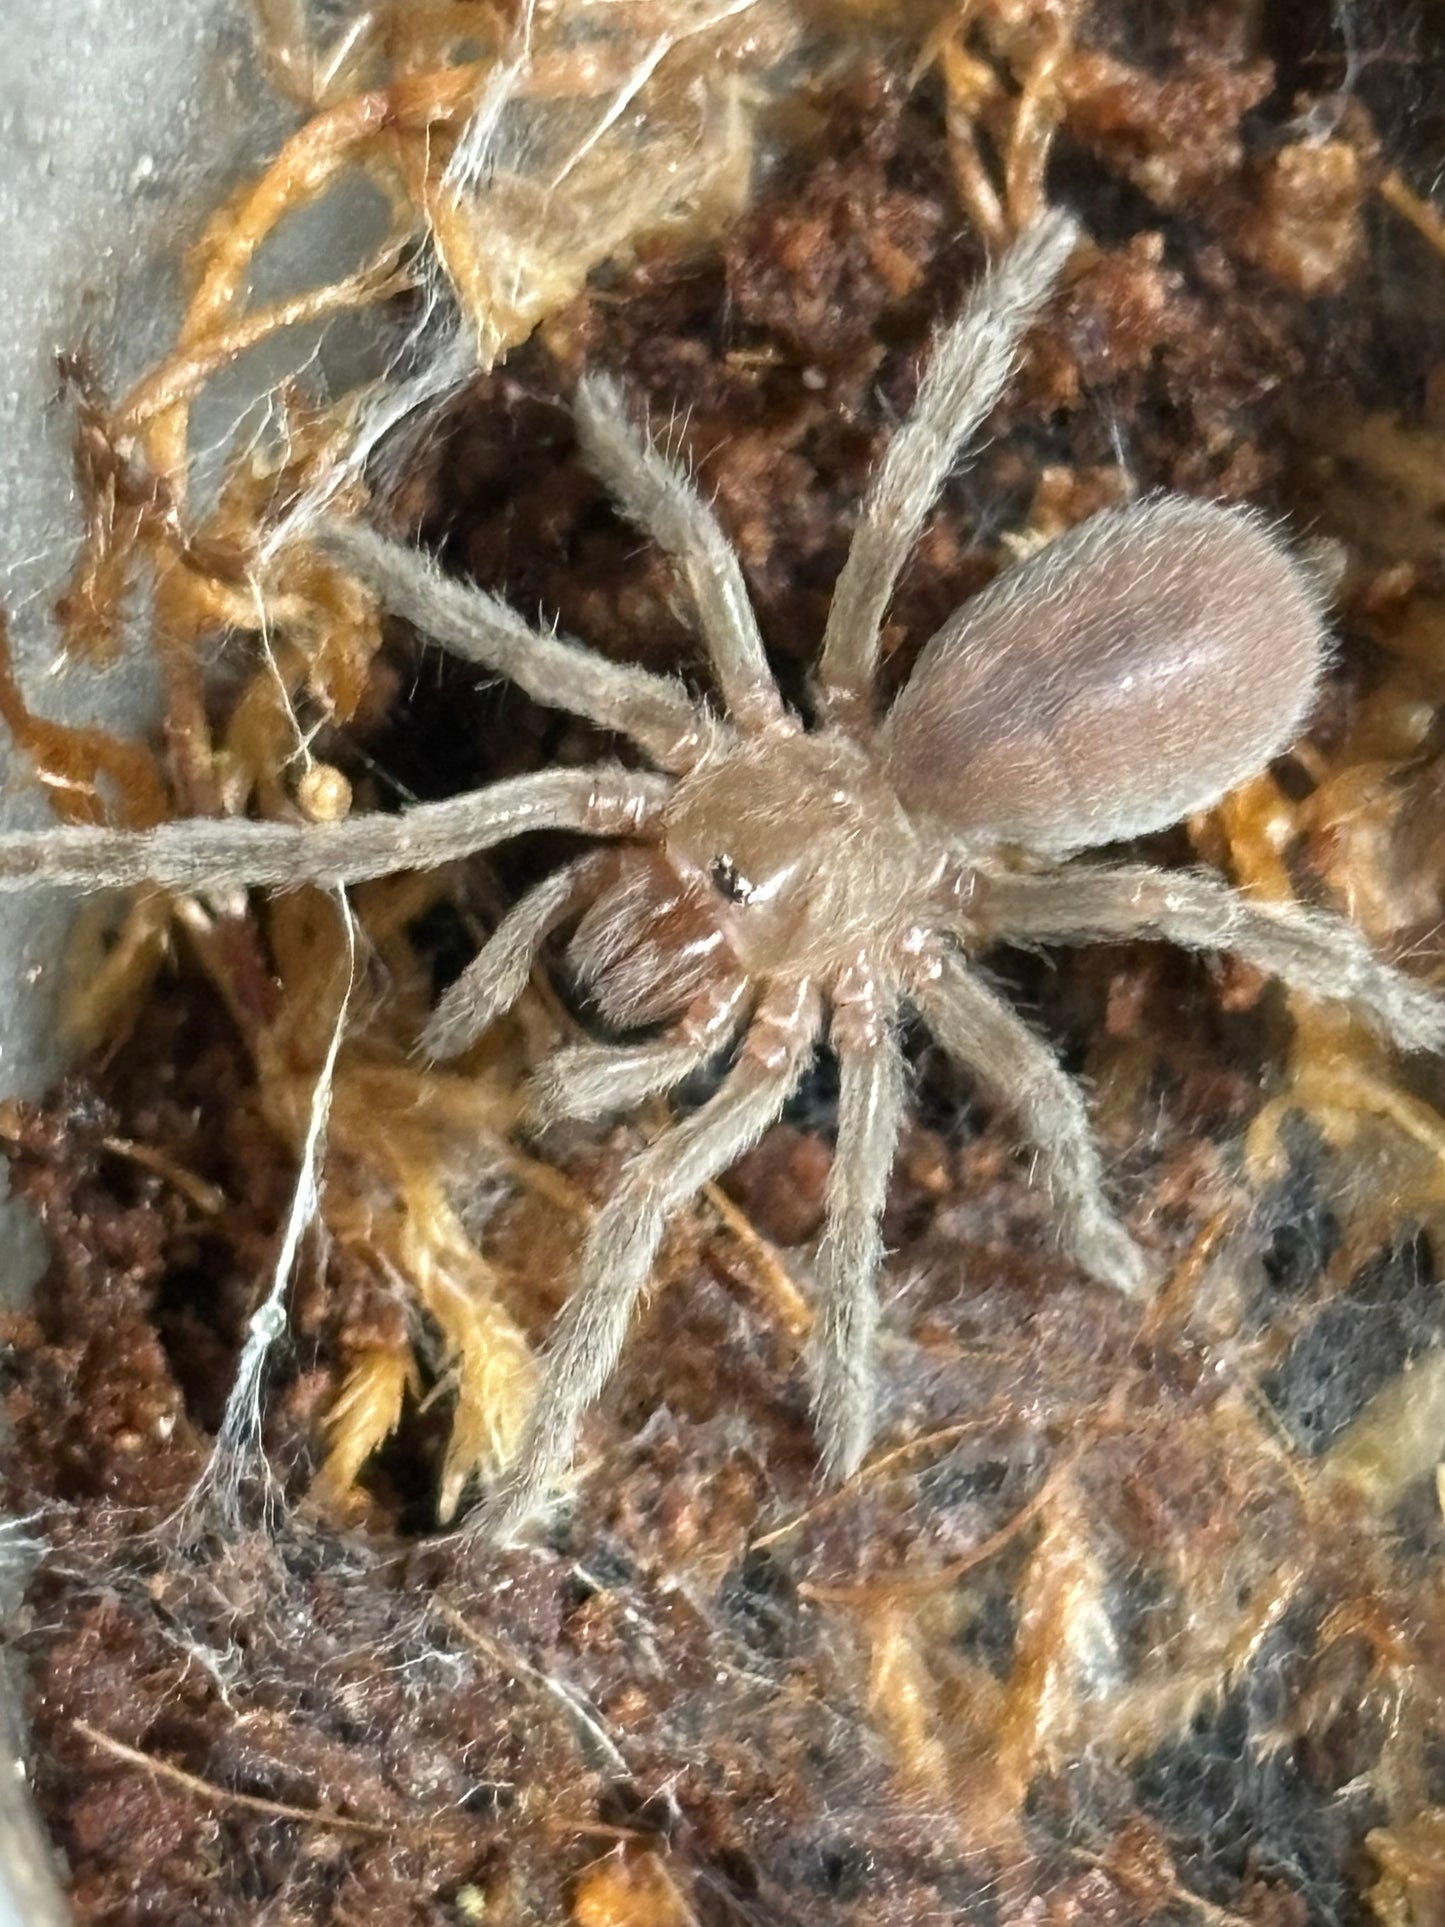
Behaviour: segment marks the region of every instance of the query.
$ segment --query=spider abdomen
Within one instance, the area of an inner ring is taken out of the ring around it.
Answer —
[[[969,603],[932,639],[882,729],[887,768],[905,808],[964,840],[1020,846],[1055,856],[1163,828],[1211,804],[1287,748],[1304,723],[1325,657],[1325,640],[1318,587],[1259,516],[1184,498],[1168,496],[1100,514],[1054,542]]]

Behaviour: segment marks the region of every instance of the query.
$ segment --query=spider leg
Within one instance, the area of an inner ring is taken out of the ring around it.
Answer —
[[[1312,998],[1350,1003],[1385,1035],[1406,1049],[1433,1050],[1445,1046],[1445,1000],[1378,958],[1352,926],[1341,919],[1290,903],[1249,900],[1220,878],[1197,872],[1167,872],[1148,865],[1098,869],[1081,863],[1051,874],[989,878],[984,911],[998,935],[1025,940],[1074,942],[1131,937],[1157,937],[1186,948],[1230,952]]]
[[[837,1142],[826,1193],[826,1226],[818,1257],[819,1317],[810,1351],[815,1417],[828,1476],[841,1482],[857,1470],[871,1441],[874,1419],[878,1309],[877,1282],[884,1255],[880,1228],[905,1094],[904,1060],[892,1021],[875,1014],[864,1024],[842,1021],[847,1013],[835,1007],[833,1039],[839,1057],[840,1081]]]
[[[595,374],[579,384],[576,407],[577,428],[584,457],[627,514],[681,565],[728,713],[743,728],[752,732],[782,721],[785,713],[767,660],[737,556],[689,475],[633,428],[616,382]]]
[[[635,1045],[578,1044],[557,1051],[535,1072],[530,1085],[531,1110],[539,1122],[589,1118],[628,1109],[676,1086],[720,1052],[738,1025],[741,1004],[748,987],[746,979],[733,976],[696,998],[679,1024],[657,1037]]]
[[[433,1063],[453,1058],[467,1050],[486,1029],[515,1004],[524,991],[538,953],[549,934],[596,891],[612,860],[609,852],[597,850],[566,864],[534,887],[505,914],[477,955],[440,998],[419,1040],[422,1053]]]
[[[632,666],[617,664],[565,636],[535,629],[502,599],[445,573],[429,555],[416,548],[390,541],[361,523],[330,523],[317,530],[317,542],[345,564],[382,602],[455,655],[503,676],[539,703],[567,711],[632,738],[658,767],[680,773],[695,764],[709,735],[707,720],[678,682]]]
[[[572,1457],[582,1417],[614,1370],[636,1302],[644,1289],[670,1213],[731,1164],[762,1135],[787,1100],[811,1052],[818,1025],[819,1001],[811,986],[795,983],[769,985],[735,1066],[714,1099],[634,1156],[611,1199],[599,1214],[584,1249],[579,1279],[561,1315],[546,1354],[543,1380],[510,1475],[483,1510],[479,1530],[487,1537],[505,1539],[539,1510]]]
[[[1076,241],[1078,229],[1071,215],[1053,210],[1028,229],[978,284],[958,319],[939,338],[910,416],[896,432],[864,500],[850,550],[838,579],[826,626],[818,679],[822,705],[828,719],[856,727],[869,722],[882,621],[903,566],[961,448],[999,398],[1015,366],[1020,341],[1052,291]]]
[[[533,830],[566,829],[601,837],[632,836],[655,820],[672,785],[666,778],[604,765],[532,774],[394,814],[368,812],[336,822],[300,824],[232,818],[185,818],[140,831],[93,826],[62,826],[34,831],[0,833],[0,892],[50,884],[112,889],[149,883],[180,890],[349,884],[399,872],[436,868]]]
[[[939,1043],[971,1068],[998,1097],[1016,1110],[1059,1211],[1064,1245],[1090,1275],[1129,1294],[1142,1293],[1148,1283],[1144,1257],[1107,1202],[1102,1166],[1080,1092],[1042,1041],[1032,1033],[1011,1008],[958,959],[935,946],[910,988],[913,999]]]

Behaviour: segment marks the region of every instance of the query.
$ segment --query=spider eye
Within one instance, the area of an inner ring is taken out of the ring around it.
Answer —
[[[715,887],[730,900],[745,905],[754,894],[754,885],[739,870],[733,859],[724,854],[715,858],[709,866],[708,874]]]

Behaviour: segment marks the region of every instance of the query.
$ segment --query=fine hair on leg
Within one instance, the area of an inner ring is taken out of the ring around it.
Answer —
[[[184,818],[142,831],[67,825],[33,831],[0,833],[0,891],[48,884],[95,889],[128,888],[147,883],[178,890],[351,884],[403,871],[437,868],[530,831],[564,829],[602,837],[631,837],[655,820],[671,787],[667,778],[606,765],[525,775],[439,802],[416,805],[396,813],[367,812],[332,823],[294,823],[206,817]]]
[[[608,851],[596,851],[567,863],[537,884],[504,915],[483,947],[439,1000],[421,1035],[420,1050],[429,1061],[441,1062],[461,1054],[517,1002],[525,990],[539,951],[549,935],[597,891],[614,861]]]
[[[1010,1007],[958,958],[938,946],[930,954],[934,972],[921,972],[911,987],[912,998],[937,1041],[978,1076],[992,1094],[1016,1113],[1024,1133],[1036,1150],[1039,1170],[1053,1198],[1065,1247],[1089,1275],[1130,1295],[1142,1293],[1149,1283],[1144,1256],[1108,1203],[1104,1188],[1102,1163],[1077,1084],[1063,1072],[1049,1048],[1031,1032]]]
[[[661,768],[680,773],[695,764],[709,735],[707,720],[679,682],[633,666],[618,664],[566,637],[534,628],[501,598],[446,574],[426,552],[388,540],[364,524],[332,522],[317,529],[317,541],[378,596],[384,605],[455,655],[508,679],[537,703],[567,711],[631,738]]]
[[[645,1287],[670,1214],[749,1149],[776,1118],[808,1062],[818,1027],[818,999],[809,986],[769,985],[733,1070],[710,1102],[635,1155],[587,1237],[578,1278],[544,1354],[542,1385],[527,1422],[512,1471],[481,1512],[476,1530],[486,1538],[505,1539],[542,1508],[555,1482],[571,1461],[583,1415],[612,1375],[637,1301]]]
[[[697,999],[683,1021],[661,1035],[637,1044],[582,1043],[557,1050],[538,1067],[529,1084],[529,1108],[537,1123],[588,1119],[632,1108],[677,1086],[723,1049],[739,1023],[747,982],[737,977]]]
[[[809,1350],[815,1417],[827,1476],[840,1482],[856,1472],[871,1442],[874,1426],[879,1277],[884,1253],[880,1226],[905,1095],[904,1059],[893,1024],[883,1022],[870,1040],[853,1042],[837,1037],[840,1077],[837,1141],[826,1192],[826,1226],[818,1257],[817,1321]]]
[[[767,659],[737,556],[689,474],[632,426],[618,385],[608,376],[591,375],[579,385],[575,410],[583,456],[629,517],[678,563],[687,582],[725,707],[738,728],[751,731],[782,720],[784,711]]]
[[[977,285],[958,319],[938,339],[911,413],[893,437],[865,498],[854,536],[832,598],[819,669],[819,687],[825,711],[834,718],[863,725],[870,719],[881,624],[902,568],[962,446],[1001,396],[1015,365],[1019,343],[1051,293],[1077,240],[1078,225],[1068,213],[1052,210],[1027,230]]]
[[[1154,937],[1186,948],[1231,953],[1310,998],[1347,1003],[1398,1045],[1411,1050],[1437,1050],[1445,1046],[1445,1000],[1378,957],[1350,923],[1294,903],[1250,900],[1223,880],[1202,872],[1166,872],[1147,865],[1099,869],[1080,864],[1054,874],[1003,877],[988,883],[987,914],[1001,936],[1022,941],[1075,942]]]

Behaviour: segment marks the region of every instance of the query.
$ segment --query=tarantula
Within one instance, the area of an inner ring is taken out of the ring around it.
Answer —
[[[0,880],[183,886],[333,884],[448,862],[534,828],[565,828],[614,841],[561,867],[516,904],[436,1010],[424,1041],[433,1058],[456,1055],[520,995],[542,942],[571,923],[570,959],[608,1024],[643,1038],[559,1049],[535,1079],[541,1117],[628,1109],[731,1049],[731,1065],[716,1095],[634,1156],[591,1231],[516,1461],[482,1513],[489,1530],[508,1533],[536,1510],[571,1459],[582,1416],[612,1372],[671,1213],[749,1147],[780,1113],[826,1028],[841,1069],[837,1140],[817,1269],[819,1312],[810,1363],[823,1458],[835,1478],[855,1470],[871,1440],[881,1213],[906,1091],[898,1012],[904,1004],[1016,1114],[1054,1198],[1064,1245],[1087,1273],[1130,1294],[1146,1288],[1148,1264],[1108,1202],[1080,1090],[974,966],[993,941],[1070,942],[1145,936],[1238,955],[1309,995],[1347,1000],[1404,1047],[1445,1041],[1442,1004],[1378,959],[1344,922],[1288,904],[1247,901],[1217,877],[1073,857],[1160,828],[1208,806],[1290,744],[1308,713],[1326,648],[1318,581],[1259,516],[1166,495],[1102,513],[1015,567],[961,609],[925,647],[903,692],[880,719],[874,702],[880,626],[903,563],[961,448],[1003,391],[1023,335],[1055,285],[1077,236],[1074,221],[1057,211],[1037,223],[980,282],[960,318],[939,338],[915,404],[869,488],[825,626],[812,729],[786,708],[773,681],[736,557],[690,477],[631,426],[617,387],[598,375],[581,383],[576,415],[583,453],[628,515],[675,559],[690,591],[726,714],[717,717],[675,681],[601,659],[362,526],[327,526],[317,537],[416,628],[538,698],[633,739],[658,774],[609,766],[541,772],[442,802],[327,824],[192,820],[134,833],[81,827],[0,838]]]

